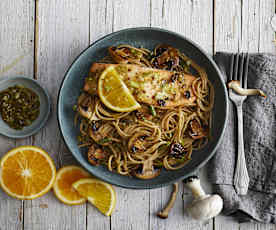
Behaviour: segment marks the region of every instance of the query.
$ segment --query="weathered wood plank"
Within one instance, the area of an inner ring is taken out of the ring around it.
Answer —
[[[36,21],[37,25],[36,38],[36,70],[35,75],[42,85],[46,87],[52,100],[52,112],[49,120],[45,128],[34,137],[34,144],[43,148],[52,156],[57,166],[59,167],[72,162],[72,158],[70,153],[64,146],[59,133],[56,116],[56,106],[58,89],[62,79],[67,69],[75,58],[89,43],[88,37],[89,31],[88,25],[89,19],[89,1],[70,1],[63,0],[59,1],[36,1]],[[24,221],[24,229],[82,229],[86,229],[86,205],[71,207],[60,203],[55,197],[51,191],[47,195],[32,201],[25,202]]]
[[[149,229],[149,190],[130,190],[119,188],[117,188],[118,201],[117,206],[117,210],[111,218],[111,230],[119,229]],[[108,2],[112,2],[113,27],[113,31],[115,31],[126,28],[130,27],[141,26],[150,26],[150,4],[149,0],[122,0],[110,1]]]
[[[214,11],[215,12],[214,19],[215,17],[214,26],[214,51],[224,51],[232,52],[238,51],[240,46],[241,32],[241,5],[239,0],[228,1],[226,0],[215,0]]]
[[[270,19],[274,14],[275,4],[274,0],[269,1],[251,0],[242,1],[242,5],[239,1],[215,0],[215,11],[215,51],[230,51],[235,52],[239,51],[250,52],[274,52],[275,50],[274,44],[271,42],[274,38],[274,34],[270,26]],[[220,216],[215,219],[215,229],[257,229],[275,229],[274,225],[251,223],[240,224],[230,217]]]
[[[191,39],[197,43],[209,53],[212,53],[213,47],[213,25],[212,21],[213,17],[213,6],[212,1],[183,1],[179,0],[173,1],[166,0],[162,1],[156,0],[151,0],[151,26],[163,28],[177,32]],[[164,206],[169,198],[171,190],[171,187],[166,187],[150,191],[150,226],[158,226],[158,229],[212,229],[212,220],[205,222],[200,222],[192,220],[184,211],[185,206],[192,200],[190,192],[185,189],[183,191],[183,185],[181,184],[179,193],[174,207],[171,211],[168,220],[162,220],[156,217],[156,213]],[[202,169],[200,173],[201,180],[204,187],[207,191],[210,190],[205,176],[204,178],[205,169]]]
[[[34,2],[30,0],[19,1],[13,0],[11,1],[1,1],[0,4],[0,68],[0,78],[2,79],[8,77],[21,75],[33,78],[33,53],[34,43],[33,39],[34,35]],[[0,229],[22,229],[23,221],[24,202],[8,197],[1,189],[0,194],[0,222],[1,224]],[[31,140],[30,138],[16,141],[12,139],[0,136],[0,140],[1,150],[0,155],[1,157],[9,150],[17,145],[29,144]]]
[[[149,26],[150,18],[150,9],[148,0],[137,1],[135,0],[106,0],[105,13],[101,13],[100,19],[96,19],[90,20],[91,26],[91,35],[96,32],[95,37],[99,37],[107,33],[129,27],[142,26]],[[117,195],[117,204],[116,209],[112,216],[110,225],[111,229],[148,229],[149,225],[148,219],[149,219],[149,190],[129,190],[116,187]],[[92,26],[97,20],[102,27],[99,32],[99,29],[93,30]],[[93,229],[93,221],[88,222],[88,229]],[[98,9],[103,9],[103,3],[98,3]],[[93,215],[90,208],[88,210],[88,217]],[[98,13],[91,9],[91,16],[93,14],[100,15]],[[96,4],[95,1],[92,1],[93,5]]]
[[[110,4],[110,2],[106,1],[90,0],[90,19],[89,23],[90,29],[90,41],[88,42],[92,43],[103,36],[111,32],[112,32],[112,16],[110,13],[113,11],[107,10]],[[89,230],[96,229],[103,230],[110,229],[110,218],[107,217],[103,215],[91,205],[87,204],[87,229]],[[109,12],[109,13],[108,15],[107,12]]]
[[[90,43],[94,42],[97,39],[113,31],[129,27],[140,26],[148,26],[150,19],[149,1],[145,0],[141,1],[130,0],[132,1],[120,0],[112,1],[110,0],[104,1],[90,0]],[[109,219],[100,214],[92,207],[88,205],[87,214],[87,229],[148,229],[149,197],[149,192],[146,190],[142,191],[128,190],[116,187],[117,197],[117,203],[115,211],[110,220]]]
[[[275,43],[271,42],[275,40],[275,34],[272,30],[270,22],[272,17],[275,13],[276,4],[275,0],[267,0],[265,1],[259,0],[260,28],[259,33],[260,31],[259,38],[260,36],[259,45],[259,52],[267,52],[274,53],[275,55],[276,47]]]

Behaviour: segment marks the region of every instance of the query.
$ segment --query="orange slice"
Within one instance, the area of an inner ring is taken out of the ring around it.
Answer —
[[[74,189],[78,191],[81,196],[86,197],[89,202],[96,207],[99,211],[103,213],[104,215],[109,216],[111,215],[115,207],[116,203],[116,195],[115,191],[111,185],[97,179],[81,179],[73,184]]]
[[[56,169],[53,161],[49,155],[43,150],[35,146],[21,146],[11,150],[3,156],[0,162],[0,184],[3,190],[9,195],[15,198],[24,200],[27,199],[34,199],[39,197],[43,195],[48,192],[51,188],[55,180],[56,173]]]
[[[98,85],[98,93],[100,98],[104,105],[108,107],[108,108],[117,112],[129,112],[137,109],[141,107],[140,105],[135,99],[115,69],[114,66],[110,66],[104,70],[99,78]]]
[[[86,202],[86,198],[83,198],[85,197],[79,195],[79,194],[72,186],[73,183],[83,178],[87,178],[91,177],[90,174],[80,167],[71,165],[73,166],[66,166],[58,170],[55,182],[53,188],[53,190],[57,198],[62,202],[69,205],[77,205]]]

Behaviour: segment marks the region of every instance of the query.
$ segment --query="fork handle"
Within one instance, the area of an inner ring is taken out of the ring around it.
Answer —
[[[237,194],[242,195],[246,195],[248,190],[249,182],[249,178],[246,163],[244,149],[243,129],[243,117],[242,104],[241,104],[237,107],[238,127],[238,153],[236,165],[234,180],[234,186],[237,193]]]

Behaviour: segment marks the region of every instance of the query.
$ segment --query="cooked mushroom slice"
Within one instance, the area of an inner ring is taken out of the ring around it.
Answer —
[[[173,68],[179,64],[179,54],[178,50],[170,46],[166,45],[160,45],[156,50],[156,54],[157,56],[155,62],[156,67],[164,69],[172,70]]]
[[[103,145],[107,145],[109,141],[108,136],[108,135],[113,129],[112,125],[105,123],[107,124],[103,124],[97,131],[93,131],[92,127],[89,128],[89,136],[96,142]]]
[[[96,116],[95,111],[94,113],[91,109],[91,107],[78,106],[78,111],[80,115],[86,118],[90,121],[96,121],[101,120]]]
[[[125,58],[124,58],[117,53],[116,51],[116,47],[109,47],[108,49],[109,53],[111,56],[117,63],[122,64],[127,64],[128,62],[129,61]]]
[[[153,166],[153,161],[151,160],[147,160],[143,163],[142,170],[138,170],[134,172],[134,174],[137,178],[142,179],[151,179],[156,177],[160,174],[161,170],[162,169],[155,169]]]
[[[191,190],[194,197],[194,201],[190,204],[188,205],[187,210],[190,215],[195,219],[200,220],[206,220],[214,217],[218,215],[222,209],[223,205],[223,201],[221,197],[219,195],[215,194],[216,195],[205,194],[205,193],[200,184],[199,178],[196,176],[192,176],[183,181],[186,186]]]
[[[179,188],[179,184],[178,183],[174,183],[173,186],[173,191],[171,195],[170,199],[166,207],[161,211],[157,214],[157,216],[163,219],[169,218],[168,217],[169,211],[170,211],[174,204],[176,199]]]
[[[189,134],[190,134],[190,136],[194,139],[199,139],[203,137],[206,137],[208,134],[207,130],[204,130],[200,123],[196,120],[192,120],[191,122],[190,120],[190,126],[191,130]]]
[[[235,80],[228,82],[228,88],[232,89],[237,93],[243,96],[254,95],[259,95],[265,98],[266,98],[266,94],[261,90],[257,89],[245,89],[240,86],[240,81]]]
[[[99,160],[102,159],[106,158],[106,153],[102,150],[104,149],[99,148],[96,148],[93,144],[89,149],[87,154],[88,160],[92,165],[96,165],[95,166],[99,164]]]

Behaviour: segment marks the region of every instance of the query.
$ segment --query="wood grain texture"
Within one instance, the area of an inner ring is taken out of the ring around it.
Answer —
[[[88,37],[89,1],[70,1],[63,0],[59,1],[36,1],[36,22],[38,26],[36,28],[36,64],[36,76],[40,83],[48,90],[52,103],[52,108],[51,115],[44,129],[37,134],[34,138],[34,145],[40,146],[48,152],[55,161],[56,166],[60,167],[65,164],[72,163],[72,157],[70,152],[65,148],[58,129],[56,114],[56,106],[58,89],[62,79],[67,69],[71,64],[76,56],[89,44]],[[51,191],[47,195],[32,201],[26,201],[24,208],[24,228],[29,230],[34,229],[86,229],[86,205],[72,207],[60,203],[55,197]]]
[[[162,1],[156,0],[151,0],[151,27],[159,27],[174,31],[183,35],[193,40],[209,53],[212,53],[213,47],[213,7],[211,1],[183,1],[179,0],[173,1],[166,0]],[[170,196],[171,186],[150,191],[150,207],[151,211],[150,220],[150,225],[159,227],[156,229],[212,229],[212,220],[204,222],[193,221],[183,209],[193,200],[190,192],[183,188],[182,182],[181,184],[179,193],[175,205],[171,211],[168,219],[164,220],[157,218],[156,214],[161,208],[165,206]],[[206,177],[203,176],[206,170],[202,169],[200,175],[202,183],[205,189],[210,190],[207,185]]]
[[[50,153],[58,167],[68,164],[76,163],[61,139],[57,126],[56,113],[56,102],[58,89],[65,72],[76,56],[90,43],[111,32],[130,27],[141,26],[148,26],[161,27],[180,33],[196,42],[210,54],[214,51],[226,51],[271,52],[275,53],[274,34],[270,26],[270,20],[275,10],[275,0],[213,0],[215,5],[209,0],[91,0],[73,1],[61,0],[57,1],[11,0],[0,1],[0,78],[16,75],[35,77],[47,88],[52,100],[52,113],[46,127],[38,134],[32,138],[16,141],[0,136],[1,156],[11,148],[23,144],[32,144],[40,146]],[[155,214],[167,203],[172,187],[167,187],[151,190],[129,190],[116,188],[118,202],[114,213],[111,218],[105,217],[90,205],[72,207],[61,204],[51,192],[44,196],[33,201],[22,202],[9,197],[0,190],[0,230],[23,229],[27,230],[86,229],[121,229],[159,229],[206,229],[227,230],[238,229],[269,230],[276,229],[275,225],[270,225],[251,223],[239,224],[230,217],[218,216],[215,221],[199,222],[194,221],[184,213],[184,208],[192,199],[190,192],[183,188],[181,184],[176,203],[167,220],[158,219]],[[202,184],[206,191],[212,191],[204,167],[200,172]],[[213,7],[215,12],[213,25]]]
[[[239,0],[227,1],[229,0],[215,0],[214,11],[215,12],[214,19],[215,17],[214,24],[214,52],[220,51],[224,51],[233,52],[238,51],[241,45],[241,1]]]
[[[259,0],[260,23],[259,30],[259,38],[260,36],[259,45],[259,52],[267,52],[274,53],[275,55],[276,48],[275,43],[270,41],[275,41],[275,33],[272,29],[270,22],[272,17],[275,13],[276,4],[275,0],[267,0],[265,1]]]
[[[26,0],[18,2],[17,0],[10,1],[0,1],[0,76],[0,80],[8,77],[21,75],[33,78],[33,59],[34,39],[33,41],[34,33],[34,2],[31,0]],[[16,200],[8,196],[1,190],[0,193],[0,230],[22,229],[24,219],[24,202],[22,201]],[[30,144],[31,140],[30,138],[16,141],[6,137],[0,136],[0,147],[1,145],[0,157],[2,157],[7,151],[16,146],[26,144]]]

